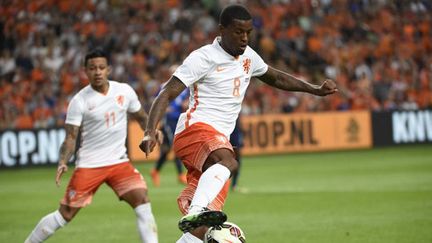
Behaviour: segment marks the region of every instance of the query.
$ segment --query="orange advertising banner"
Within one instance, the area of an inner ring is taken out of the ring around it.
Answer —
[[[244,138],[244,146],[241,152],[245,155],[299,152],[362,148],[368,148],[372,146],[371,122],[370,113],[366,111],[350,112],[301,113],[289,114],[279,114],[260,116],[252,116],[242,117],[242,127]]]
[[[316,151],[320,151],[363,148],[368,148],[372,147],[372,140],[371,117],[369,111],[347,111],[345,112],[305,113],[285,114],[280,114],[253,116],[245,116],[241,119],[244,141],[244,145],[242,149],[242,154],[246,156],[251,155]],[[158,147],[150,154],[149,158],[145,158],[145,154],[138,147],[140,142],[143,137],[143,133],[136,122],[130,122],[128,136],[129,151],[129,155],[132,161],[153,161],[157,159],[159,155]]]

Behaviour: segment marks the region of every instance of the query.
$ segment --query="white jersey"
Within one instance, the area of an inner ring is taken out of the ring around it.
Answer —
[[[109,87],[108,91],[105,95],[96,91],[89,85],[84,88],[74,96],[69,105],[65,123],[77,126],[80,126],[81,135],[80,146],[77,154],[76,167],[87,168],[92,168],[110,165],[128,161],[125,144],[127,133],[127,112],[136,112],[140,110],[141,106],[136,93],[128,84],[113,81],[109,81]]]
[[[268,66],[256,52],[248,46],[243,54],[236,58],[226,52],[219,44],[220,37],[217,37],[212,44],[204,46],[192,52],[176,70],[173,75],[181,80],[186,86],[190,88],[189,108],[186,112],[181,114],[177,124],[176,135],[189,126],[198,122],[202,122],[210,125],[218,131],[229,137],[233,130],[248,86],[250,82],[251,77],[263,75],[267,71]]]

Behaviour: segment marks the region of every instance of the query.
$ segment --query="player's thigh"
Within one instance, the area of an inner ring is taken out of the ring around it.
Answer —
[[[203,166],[202,171],[204,171],[211,166],[217,163],[221,164],[225,166],[232,172],[236,171],[238,168],[238,164],[237,160],[236,160],[232,150],[224,148],[220,148],[211,152],[208,156]]]
[[[90,204],[92,200],[93,195],[95,194],[99,187],[104,181],[109,172],[106,167],[99,168],[79,168],[75,169],[68,184],[65,194],[63,198],[59,204],[64,205],[74,208],[81,208],[86,206]]]
[[[199,171],[202,172],[214,163],[221,163],[231,168],[235,169],[235,164],[233,160],[233,149],[226,136],[220,133],[208,124],[202,123],[195,123],[185,130],[176,135],[174,142],[174,149],[176,154],[183,162],[187,168],[194,168]],[[206,166],[203,165],[207,162]],[[232,155],[229,155],[230,151]]]
[[[132,191],[136,190],[139,192],[147,190],[147,185],[143,177],[139,171],[129,162],[124,162],[114,166],[110,174],[107,178],[106,182],[114,191],[121,200],[125,194]]]

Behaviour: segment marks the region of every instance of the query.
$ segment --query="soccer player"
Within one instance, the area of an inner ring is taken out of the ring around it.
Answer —
[[[106,183],[111,187],[120,199],[126,201],[136,212],[138,229],[142,242],[149,243],[158,243],[156,222],[152,213],[151,206],[147,193],[147,186],[141,174],[129,161],[126,151],[125,143],[127,132],[127,116],[129,112],[138,122],[144,130],[148,116],[142,108],[135,91],[128,84],[107,80],[111,69],[108,63],[108,56],[99,48],[85,55],[84,67],[90,83],[74,96],[69,105],[65,123],[66,137],[60,148],[60,158],[55,180],[58,187],[62,176],[68,169],[67,163],[75,151],[78,133],[81,132],[80,146],[76,158],[76,167],[67,187],[64,197],[61,201],[59,209],[42,218],[28,237],[24,243],[43,242],[54,233],[73,219],[82,208],[90,204],[93,196],[101,184]],[[161,139],[161,131],[156,131],[157,140]]]
[[[170,103],[167,111],[161,123],[162,124],[163,142],[160,147],[160,154],[154,168],[151,172],[152,181],[156,187],[160,186],[160,177],[159,173],[163,165],[166,161],[173,144],[174,134],[179,116],[184,110],[184,104],[190,94],[185,89],[181,94]],[[175,156],[174,160],[176,168],[178,175],[178,181],[183,184],[186,184],[186,176],[183,170],[183,166],[179,158]]]
[[[180,116],[175,133],[174,150],[188,170],[187,174],[188,184],[179,196],[178,203],[180,210],[184,215],[179,222],[179,229],[185,233],[177,242],[201,242],[207,226],[222,224],[227,218],[226,214],[221,211],[228,191],[227,180],[238,167],[238,163],[235,159],[233,149],[228,139],[235,125],[247,87],[254,77],[273,87],[288,91],[299,91],[321,96],[326,96],[337,91],[336,84],[331,80],[327,79],[318,85],[311,84],[292,75],[268,66],[258,54],[248,46],[249,34],[253,31],[252,17],[246,8],[240,5],[229,5],[221,11],[219,25],[220,36],[216,37],[212,44],[206,45],[192,52],[176,70],[173,75],[152,104],[148,122],[140,148],[147,154],[151,152],[156,143],[156,127],[171,100],[178,96],[188,86],[190,90],[190,97],[189,109]]]

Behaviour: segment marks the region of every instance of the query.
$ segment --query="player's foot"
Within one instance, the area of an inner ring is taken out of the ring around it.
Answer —
[[[151,174],[153,184],[157,187],[161,186],[160,185],[160,176],[158,171],[154,169],[153,168],[150,174]]]
[[[207,226],[209,227],[217,225],[221,225],[227,220],[227,216],[224,212],[220,211],[202,211],[195,213],[189,214],[181,218],[178,224],[179,229],[184,233],[189,232],[198,227],[203,226]]]
[[[180,173],[182,174],[178,175],[178,182],[185,185],[187,184],[187,180],[186,175],[185,173]]]

